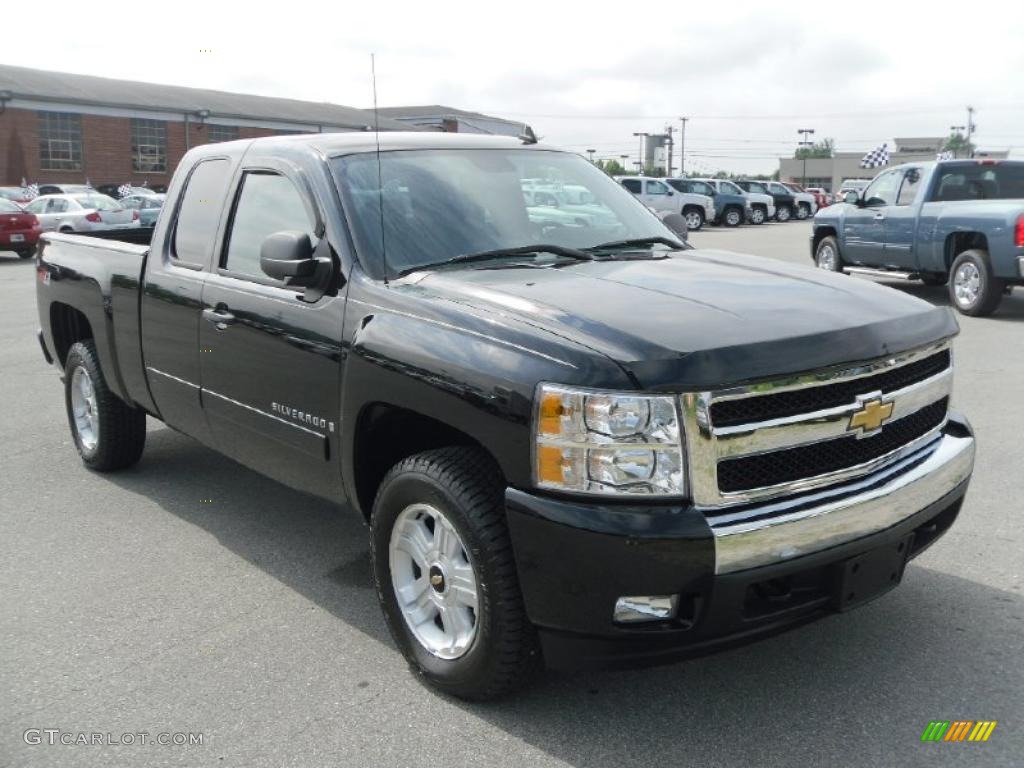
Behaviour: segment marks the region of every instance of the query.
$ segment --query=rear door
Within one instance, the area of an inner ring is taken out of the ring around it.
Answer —
[[[881,266],[885,265],[885,222],[889,209],[895,201],[902,172],[894,170],[885,172],[876,177],[863,192],[863,205],[851,206],[846,212],[843,227],[843,240],[841,247],[843,258],[849,262],[871,266]]]
[[[885,233],[885,260],[887,265],[910,271],[919,267],[914,243],[920,206],[916,204],[918,196],[922,193],[924,173],[920,168],[912,167],[898,173],[898,188],[893,205],[887,207],[884,225]]]
[[[233,166],[228,157],[214,157],[200,161],[191,169],[163,237],[153,241],[163,248],[149,254],[141,307],[143,352],[151,394],[165,423],[206,443],[212,442],[200,398],[200,363],[199,327],[202,310],[202,286],[213,259],[222,214],[225,209]]]
[[[199,329],[203,399],[217,449],[229,456],[275,479],[326,497],[340,494],[339,440],[341,332],[344,313],[344,296],[327,294],[314,301],[305,301],[302,291],[266,276],[260,266],[260,247],[267,236],[280,231],[306,232],[315,246],[325,237],[323,209],[301,171],[285,162],[267,159],[244,166],[235,186],[232,209],[219,259],[203,290],[203,319]]]

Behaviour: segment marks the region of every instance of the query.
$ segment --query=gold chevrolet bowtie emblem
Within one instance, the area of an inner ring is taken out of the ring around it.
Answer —
[[[891,417],[895,404],[891,402],[884,403],[879,399],[874,399],[863,403],[861,409],[852,414],[848,426],[848,432],[860,429],[865,433],[876,431]]]
[[[439,574],[434,574],[430,576],[430,582],[434,587],[440,586],[443,582],[443,577]]]

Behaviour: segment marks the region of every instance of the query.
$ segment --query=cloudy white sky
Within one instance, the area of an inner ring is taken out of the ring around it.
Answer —
[[[635,131],[657,132],[687,114],[687,171],[772,172],[778,157],[793,153],[798,128],[815,128],[816,138],[833,137],[839,150],[866,150],[897,136],[939,136],[966,122],[966,105],[976,106],[977,142],[982,148],[1009,148],[1024,156],[1024,5],[1018,2],[918,3],[809,0],[785,3],[737,1],[646,3],[405,2],[315,2],[311,0],[245,4],[245,13],[208,2],[86,4],[49,0],[45,13],[30,1],[4,4],[5,28],[39,33],[8,36],[0,47],[0,62],[71,72],[331,102],[362,107],[372,104],[369,53],[376,52],[380,106],[438,103],[529,122],[546,141],[581,151],[592,147],[600,158],[638,152]]]

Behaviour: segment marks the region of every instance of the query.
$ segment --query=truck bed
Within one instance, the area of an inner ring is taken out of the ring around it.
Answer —
[[[42,236],[38,267],[37,298],[44,343],[62,366],[69,345],[62,339],[62,331],[71,323],[87,322],[108,383],[120,398],[150,410],[152,406],[145,381],[140,340],[139,309],[141,279],[153,229],[142,229],[101,231],[90,235],[48,233]]]

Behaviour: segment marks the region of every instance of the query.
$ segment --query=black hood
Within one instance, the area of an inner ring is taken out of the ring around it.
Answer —
[[[508,316],[590,348],[618,362],[644,389],[716,387],[882,357],[952,336],[959,330],[951,312],[887,287],[856,278],[725,251],[693,250],[658,259],[582,262],[554,268],[463,269],[433,273],[418,282],[418,289],[443,299]]]

